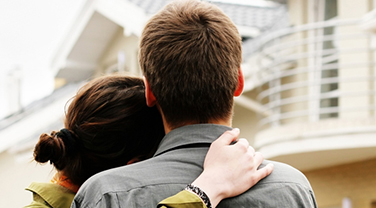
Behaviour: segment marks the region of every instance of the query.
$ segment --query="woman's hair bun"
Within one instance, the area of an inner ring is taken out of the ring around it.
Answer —
[[[38,142],[35,147],[34,152],[34,160],[40,163],[45,163],[49,161],[52,164],[57,168],[55,169],[61,170],[63,169],[65,165],[64,158],[66,154],[65,153],[65,147],[63,139],[58,136],[57,132],[53,131],[50,135],[45,133],[41,135]]]

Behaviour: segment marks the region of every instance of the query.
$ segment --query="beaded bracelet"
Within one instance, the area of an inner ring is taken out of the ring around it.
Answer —
[[[200,197],[207,207],[208,208],[212,208],[209,197],[207,196],[205,192],[198,187],[191,184],[188,184],[185,189],[186,190],[190,191],[194,193]]]

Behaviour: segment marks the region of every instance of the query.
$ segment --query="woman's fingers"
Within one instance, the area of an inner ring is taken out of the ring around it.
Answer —
[[[238,129],[233,129],[222,134],[217,140],[213,142],[206,156],[204,164],[204,171],[192,184],[196,185],[203,189],[213,202],[218,203],[221,199],[235,196],[247,190],[254,185],[260,180],[270,174],[273,169],[273,165],[267,165],[259,169],[260,164],[262,163],[264,159],[261,153],[255,151],[253,147],[249,145],[249,142],[243,138],[236,140],[240,133]]]
[[[242,150],[247,151],[248,151],[250,146],[248,141],[246,139],[242,138],[241,138],[234,144],[235,148],[236,146],[241,148]]]
[[[224,132],[217,140],[212,143],[217,143],[223,145],[229,145],[237,140],[238,137],[240,133],[240,130],[238,128],[234,128],[234,129]]]
[[[253,172],[248,172],[248,175],[250,180],[249,185],[252,186],[256,184],[259,181],[272,173],[274,166],[272,163],[270,163],[265,166],[256,170],[256,171],[252,173]]]
[[[263,155],[259,152],[257,152],[253,153],[254,157],[253,158],[254,162],[257,166],[257,167],[262,163],[264,159]]]

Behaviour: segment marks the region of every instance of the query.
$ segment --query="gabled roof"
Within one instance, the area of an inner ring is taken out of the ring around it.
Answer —
[[[220,3],[214,3],[224,11],[236,25],[252,27],[256,27],[262,31],[267,29],[272,26],[274,22],[282,13],[286,13],[285,6],[283,5],[276,7],[260,7],[254,6],[240,5]]]
[[[25,146],[30,147],[35,145],[39,138],[40,134],[44,133],[48,133],[53,130],[60,130],[63,126],[63,118],[66,104],[75,94],[82,83],[76,83],[67,85],[57,90],[50,95],[29,105],[20,111],[6,118],[0,120],[0,153],[9,149],[10,148],[17,149]]]
[[[51,66],[52,70],[58,77],[62,77],[72,81],[76,81],[88,78],[97,69],[99,59],[109,45],[115,34],[122,30],[125,36],[140,36],[143,28],[148,19],[171,0],[87,0],[82,10],[57,52]],[[243,5],[231,3],[210,2],[221,8],[234,22],[238,28],[239,32],[242,37],[253,39],[263,32],[269,30],[277,25],[283,17],[287,17],[287,12],[286,5],[281,4],[276,6],[266,7]]]

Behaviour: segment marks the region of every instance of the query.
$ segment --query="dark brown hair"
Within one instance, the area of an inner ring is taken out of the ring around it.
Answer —
[[[81,88],[70,104],[66,113],[65,126],[66,130],[58,132],[52,132],[51,135],[46,134],[42,134],[39,141],[34,150],[34,157],[37,162],[43,163],[49,161],[60,171],[76,185],[80,185],[91,176],[98,172],[111,168],[126,165],[129,160],[138,156],[146,158],[151,156],[164,135],[164,131],[161,117],[157,109],[147,107],[145,98],[143,81],[139,78],[116,75],[97,78],[91,81]]]
[[[140,44],[139,61],[143,72],[157,101],[160,106],[168,124],[173,127],[183,126],[186,122],[205,123],[212,120],[228,119],[231,115],[233,103],[233,96],[238,84],[238,78],[241,61],[241,38],[233,22],[217,7],[209,3],[192,0],[173,1],[150,19],[143,31]]]

